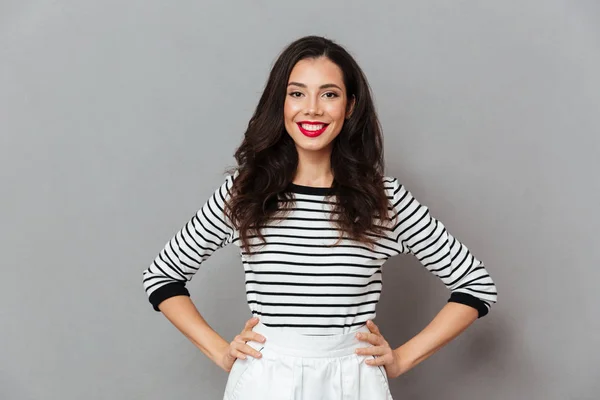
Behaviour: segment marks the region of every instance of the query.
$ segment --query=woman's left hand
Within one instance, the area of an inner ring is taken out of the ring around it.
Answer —
[[[388,343],[382,335],[379,329],[372,320],[368,320],[367,323],[370,333],[364,332],[357,333],[357,339],[367,342],[373,345],[372,347],[366,347],[357,349],[356,354],[360,355],[375,356],[375,359],[370,358],[365,361],[368,365],[375,366],[384,366],[386,373],[389,378],[394,378],[402,374],[400,363],[397,353],[390,347]]]

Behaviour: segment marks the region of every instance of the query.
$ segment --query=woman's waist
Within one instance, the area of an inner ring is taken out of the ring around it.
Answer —
[[[313,335],[303,334],[294,329],[268,326],[260,321],[252,330],[258,333],[265,337],[266,341],[262,343],[251,341],[247,343],[257,350],[263,348],[269,348],[279,354],[292,356],[313,357],[339,357],[356,353],[355,349],[361,347],[365,347],[365,343],[358,340],[355,336],[357,332],[369,332],[368,327],[363,323],[352,327],[350,331],[341,334],[321,335]]]

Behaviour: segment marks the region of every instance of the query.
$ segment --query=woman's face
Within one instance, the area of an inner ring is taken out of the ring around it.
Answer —
[[[298,151],[321,152],[331,153],[333,141],[341,131],[345,118],[350,115],[346,113],[348,100],[341,69],[326,57],[320,57],[316,59],[303,59],[295,65],[289,77],[284,106],[284,112],[285,128],[294,141]]]

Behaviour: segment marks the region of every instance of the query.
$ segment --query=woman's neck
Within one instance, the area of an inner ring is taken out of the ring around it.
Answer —
[[[303,186],[322,187],[331,187],[333,183],[334,177],[333,172],[331,168],[330,153],[324,154],[307,154],[307,152],[299,152],[298,157],[299,158],[295,176],[293,177],[292,183]]]

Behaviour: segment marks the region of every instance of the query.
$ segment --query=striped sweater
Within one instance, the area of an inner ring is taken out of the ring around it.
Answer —
[[[246,298],[251,312],[267,326],[293,330],[306,335],[325,335],[346,333],[376,316],[376,308],[382,289],[382,266],[389,257],[399,254],[413,253],[425,268],[438,277],[450,291],[449,301],[465,304],[478,310],[479,317],[486,315],[497,298],[495,285],[482,263],[433,216],[425,205],[420,204],[396,178],[387,176],[383,179],[390,204],[388,208],[391,216],[398,216],[394,225],[389,225],[384,235],[378,237],[374,249],[346,237],[333,247],[329,246],[337,241],[340,232],[330,220],[330,213],[335,196],[330,188],[320,188],[290,184],[287,190],[293,194],[294,202],[286,206],[292,210],[283,218],[275,218],[262,230],[267,244],[262,243],[257,236],[249,236],[253,254],[247,254],[242,250],[238,233],[224,215],[224,203],[228,198],[237,172],[226,177],[224,182],[208,199],[192,218],[173,236],[143,273],[143,286],[154,309],[160,312],[158,305],[167,298],[179,295],[189,295],[186,286],[204,261],[216,250],[232,243],[238,246],[245,275]]]

